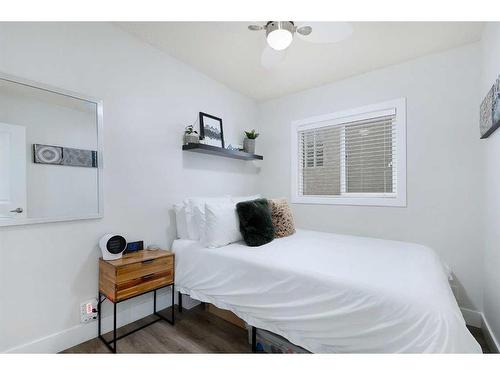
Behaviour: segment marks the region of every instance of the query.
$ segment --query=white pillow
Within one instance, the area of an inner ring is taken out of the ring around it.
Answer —
[[[243,240],[239,226],[239,220],[235,205],[232,201],[227,202],[206,203],[205,208],[205,226],[204,245],[211,248],[221,247],[231,243]]]
[[[199,241],[204,233],[205,221],[205,205],[208,201],[210,203],[227,202],[231,202],[229,196],[222,197],[216,197],[212,198],[200,197],[188,198],[184,201],[186,208],[186,214],[187,230],[189,239],[192,240]]]
[[[259,194],[255,195],[247,196],[231,197],[231,199],[235,204],[241,202],[254,200],[259,199],[263,196]]]
[[[174,209],[176,217],[177,237],[180,239],[189,239],[187,228],[186,213],[185,205],[183,204],[174,204]]]

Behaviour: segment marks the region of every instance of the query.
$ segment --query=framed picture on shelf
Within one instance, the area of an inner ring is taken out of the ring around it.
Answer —
[[[199,113],[200,133],[200,143],[213,146],[224,148],[224,141],[222,119],[211,115],[206,113],[201,112]]]

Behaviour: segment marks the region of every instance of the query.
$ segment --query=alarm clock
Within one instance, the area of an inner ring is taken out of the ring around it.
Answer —
[[[117,234],[106,234],[99,240],[99,246],[101,250],[104,260],[115,260],[121,258],[122,254],[125,250],[127,246],[127,242],[125,238]]]
[[[127,243],[126,250],[125,252],[127,253],[136,252],[144,249],[144,242],[142,241],[134,241],[136,242],[131,242]]]

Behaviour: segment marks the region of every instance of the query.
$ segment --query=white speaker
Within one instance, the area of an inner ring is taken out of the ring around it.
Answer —
[[[115,260],[121,258],[124,251],[126,249],[127,243],[126,239],[124,237],[117,234],[106,234],[99,240],[99,246],[101,250],[102,254],[104,260]]]

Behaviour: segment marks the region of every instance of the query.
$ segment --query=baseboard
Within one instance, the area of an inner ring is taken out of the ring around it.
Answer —
[[[87,324],[80,324],[67,329],[18,346],[6,350],[5,353],[57,353],[91,339],[97,336],[97,324],[94,322]]]
[[[465,321],[469,325],[475,327],[480,328],[484,336],[490,350],[495,353],[500,353],[500,347],[499,342],[496,338],[487,321],[483,313],[481,312],[465,308],[460,308]]]
[[[80,324],[61,331],[6,350],[5,353],[57,353],[64,350],[81,343],[97,337],[97,321],[86,324]],[[487,321],[482,313],[477,311],[465,308],[460,309],[467,324],[476,327],[481,328],[491,350],[496,352],[500,352],[500,346]],[[117,322],[117,328],[147,316],[151,314],[152,304],[150,298],[139,303],[131,304],[124,309],[119,311]],[[113,321],[111,315],[105,315],[102,320],[102,332],[109,332],[112,328]],[[190,309],[201,303],[187,295],[183,295],[183,308]],[[169,307],[170,305],[166,298],[161,298],[163,293],[158,295],[158,310]]]
[[[483,322],[481,329],[487,343],[491,351],[495,353],[500,353],[500,347],[499,342],[496,338],[487,321],[483,314],[481,314],[482,316],[482,324]]]
[[[91,339],[97,337],[97,320],[87,324],[80,324],[44,337],[7,349],[4,353],[57,353]],[[142,299],[134,304],[134,300],[118,305],[117,324],[117,328],[152,314],[152,297]],[[113,324],[113,317],[109,314],[111,310],[111,304],[104,302],[104,315],[102,319],[102,332],[105,333],[111,331]],[[170,295],[170,290],[158,293],[157,308],[159,310],[169,307],[171,305],[170,298],[165,298]],[[189,309],[199,304],[199,301],[194,300],[187,296],[183,296],[183,307]]]
[[[464,319],[468,326],[469,325],[478,328],[482,328],[483,317],[481,312],[462,307],[460,309],[462,313]]]

